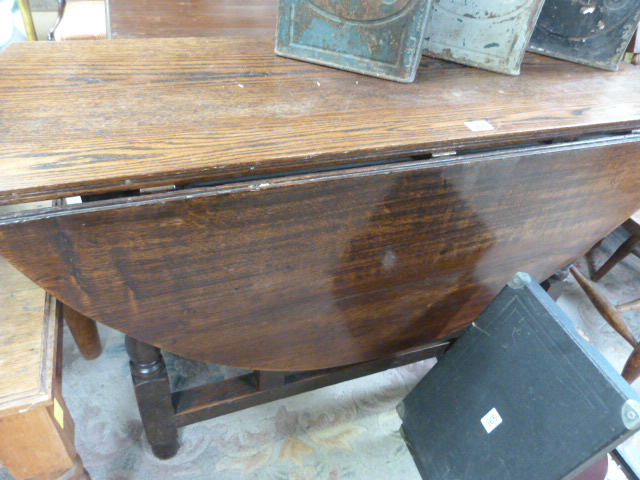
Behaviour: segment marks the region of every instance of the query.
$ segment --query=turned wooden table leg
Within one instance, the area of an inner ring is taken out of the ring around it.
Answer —
[[[136,397],[145,433],[154,453],[158,458],[165,459],[173,457],[179,448],[177,427],[174,416],[175,412],[172,400],[169,380],[163,358],[158,348],[127,336],[125,342],[127,351],[131,360],[130,365]]]
[[[96,322],[66,305],[63,306],[63,315],[74,339],[83,357],[89,360],[99,357],[102,351],[102,348]]]

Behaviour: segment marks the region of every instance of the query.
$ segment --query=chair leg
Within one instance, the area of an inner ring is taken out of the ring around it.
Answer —
[[[167,459],[173,457],[177,452],[179,447],[177,426],[174,418],[175,410],[173,405],[169,380],[163,358],[158,348],[127,336],[125,342],[127,352],[130,358],[130,367],[137,401],[144,429],[149,443],[155,456],[161,459]]]
[[[634,382],[640,375],[640,344],[637,344],[632,353],[627,360],[623,369],[622,375],[630,384]]]
[[[593,305],[608,323],[626,340],[635,347],[638,342],[622,316],[609,301],[606,297],[599,292],[592,283],[583,276],[574,266],[569,269]]]
[[[552,299],[557,301],[564,292],[568,284],[569,270],[569,266],[568,266],[561,269],[546,280],[541,284],[545,291],[550,295]]]
[[[634,250],[640,243],[640,236],[631,235],[614,253],[593,275],[592,280],[597,282],[619,262]]]
[[[96,322],[64,304],[63,311],[63,316],[80,351],[84,358],[88,360],[94,359],[100,356],[102,348]]]
[[[622,313],[634,310],[640,309],[640,299],[638,299],[633,301],[619,305],[615,308]]]

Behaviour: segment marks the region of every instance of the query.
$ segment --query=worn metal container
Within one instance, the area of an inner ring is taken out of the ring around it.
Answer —
[[[420,59],[425,26],[431,0],[280,0],[279,5],[276,45],[275,52],[279,55],[382,78],[404,82],[410,82],[414,80]]]
[[[529,50],[538,53],[607,70],[617,70],[640,19],[640,0],[546,0],[530,42]]]
[[[543,4],[545,0],[435,0],[432,4],[425,33],[424,53],[439,58],[514,76],[520,74],[520,65]]]

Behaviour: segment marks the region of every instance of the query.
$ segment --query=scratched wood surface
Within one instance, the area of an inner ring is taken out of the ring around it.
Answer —
[[[147,342],[190,358],[263,370],[302,370],[328,367],[379,358],[428,343],[455,332],[470,323],[516,271],[527,271],[540,281],[576,258],[637,210],[640,203],[640,134],[532,148],[497,153],[472,155],[299,176],[120,199],[0,219],[0,252],[40,285],[86,315]]]
[[[526,55],[521,76],[512,78],[425,58],[415,84],[403,85],[274,56],[272,41],[241,38],[201,38],[197,39],[163,39],[27,43],[10,45],[0,56],[0,203],[7,203],[202,179],[229,178],[340,165],[477,146],[497,145],[597,132],[603,133],[640,127],[640,68],[624,64],[619,72],[611,73],[534,55]],[[464,122],[487,119],[496,130],[473,132]]]
[[[232,1],[220,0],[140,0],[133,2],[125,0],[107,0],[108,23],[111,39],[130,38],[159,38],[221,36],[251,36],[268,39],[275,38],[278,0],[236,0]]]

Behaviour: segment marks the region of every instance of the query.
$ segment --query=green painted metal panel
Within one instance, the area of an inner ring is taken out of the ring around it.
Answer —
[[[410,82],[414,80],[420,59],[425,26],[431,0],[280,0],[276,45],[276,54],[283,56],[400,82]]]

